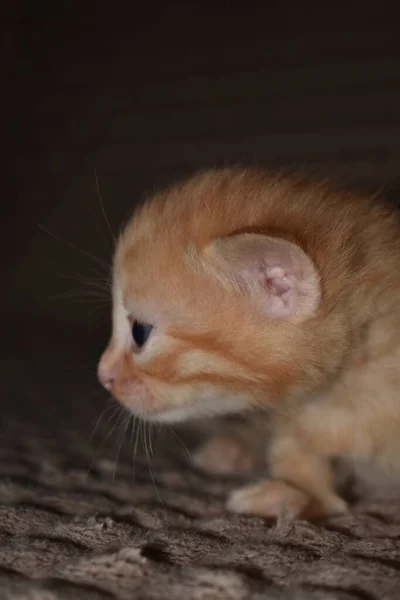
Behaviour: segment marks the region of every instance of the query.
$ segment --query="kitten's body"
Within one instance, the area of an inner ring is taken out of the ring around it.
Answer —
[[[284,505],[295,514],[328,514],[345,510],[345,503],[335,493],[327,456],[348,455],[373,460],[392,473],[400,472],[400,305],[397,300],[400,289],[400,227],[397,216],[375,200],[289,178],[274,177],[260,171],[228,169],[203,173],[154,197],[139,210],[120,238],[114,262],[113,336],[98,368],[102,381],[130,409],[145,418],[172,421],[208,414],[270,410],[268,459],[274,479],[234,493],[228,505],[234,510],[276,516]],[[248,465],[252,447],[241,440],[233,452],[235,435],[223,436],[202,450],[197,461],[218,471]],[[147,342],[138,350],[130,336],[134,319],[155,326]],[[217,469],[224,452],[233,457],[223,469]]]

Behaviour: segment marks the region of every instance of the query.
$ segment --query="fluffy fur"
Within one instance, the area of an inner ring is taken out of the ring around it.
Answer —
[[[258,170],[224,169],[201,173],[152,197],[136,212],[119,239],[113,267],[113,334],[99,365],[99,379],[128,408],[145,419],[172,422],[193,417],[247,412],[254,417],[247,436],[225,431],[198,452],[197,463],[219,472],[251,467],[253,436],[261,439],[263,449],[268,439],[268,460],[273,479],[236,491],[227,503],[231,510],[275,517],[285,508],[294,515],[323,516],[347,510],[334,487],[329,457],[340,455],[372,460],[393,474],[400,471],[400,370],[400,306],[398,300],[400,289],[399,225],[397,215],[376,198],[361,196],[297,178],[279,176]],[[132,338],[132,324],[136,320],[155,327],[145,345],[138,349]],[[268,411],[268,434],[261,415]]]

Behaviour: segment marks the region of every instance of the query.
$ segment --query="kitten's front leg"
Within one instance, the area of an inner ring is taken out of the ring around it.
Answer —
[[[346,454],[350,450],[352,437],[352,418],[324,405],[309,406],[300,419],[276,431],[269,450],[270,473],[273,478],[235,491],[228,500],[228,508],[234,512],[257,515],[272,519],[278,518],[285,510],[293,518],[303,517],[308,519],[321,518],[345,512],[348,504],[337,494],[334,485],[333,474],[329,456]]]
[[[243,473],[265,467],[266,462],[265,451],[268,434],[267,426],[264,415],[256,424],[252,419],[238,423],[232,423],[222,426],[220,431],[215,435],[210,437],[194,454],[194,464],[207,472],[223,475]]]

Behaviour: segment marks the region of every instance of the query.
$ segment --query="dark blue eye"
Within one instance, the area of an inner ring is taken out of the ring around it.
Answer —
[[[142,323],[138,321],[134,321],[132,328],[132,336],[137,346],[140,348],[145,344],[151,333],[153,326],[148,324]]]

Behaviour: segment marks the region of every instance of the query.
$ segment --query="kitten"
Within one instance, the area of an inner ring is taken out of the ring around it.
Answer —
[[[167,423],[211,415],[251,414],[246,427],[222,431],[198,452],[197,463],[218,473],[251,468],[256,454],[268,447],[268,462],[272,478],[235,491],[227,502],[230,510],[276,518],[284,508],[294,517],[321,517],[346,511],[347,506],[334,487],[330,457],[347,456],[371,460],[395,475],[400,469],[400,302],[400,274],[399,223],[396,214],[376,199],[334,189],[324,183],[309,183],[299,178],[274,175],[258,170],[226,169],[203,172],[152,197],[136,212],[119,239],[113,265],[113,330],[111,340],[99,363],[99,380],[120,402],[145,420]]]

